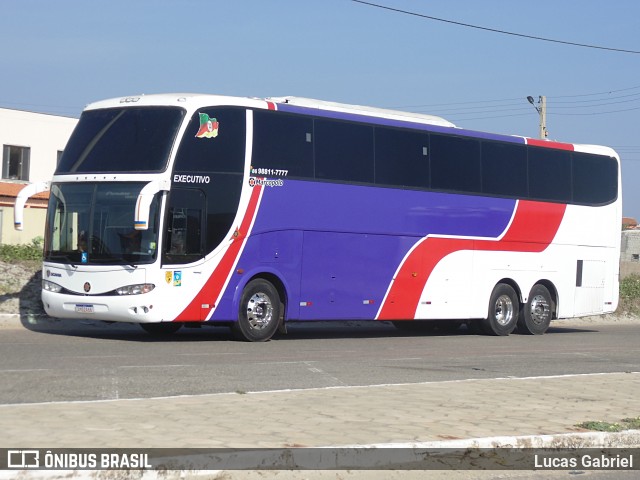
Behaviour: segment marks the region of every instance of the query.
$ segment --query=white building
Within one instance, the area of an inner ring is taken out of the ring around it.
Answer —
[[[35,238],[43,235],[47,195],[39,195],[28,201],[26,206],[24,231],[18,232],[13,229],[13,203],[18,192],[22,186],[32,182],[50,180],[66,144],[79,119],[75,118],[0,108],[0,143],[2,155],[2,177],[0,181],[0,243],[16,244],[21,243],[29,243]]]

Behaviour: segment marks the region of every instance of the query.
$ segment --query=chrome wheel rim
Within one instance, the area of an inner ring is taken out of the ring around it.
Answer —
[[[550,310],[549,305],[546,299],[543,295],[536,295],[531,299],[530,304],[531,319],[537,324],[541,324],[545,322],[548,317]]]
[[[513,303],[511,299],[508,295],[502,295],[495,301],[494,312],[494,317],[496,321],[499,325],[504,326],[508,325],[512,321],[514,314],[514,308]]]
[[[262,292],[258,292],[251,296],[247,304],[246,312],[248,321],[251,328],[258,330],[263,329],[269,325],[273,317],[273,305],[269,296]]]

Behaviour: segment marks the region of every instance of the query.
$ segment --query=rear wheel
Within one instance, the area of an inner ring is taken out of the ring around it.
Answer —
[[[254,342],[267,341],[274,335],[278,328],[283,310],[279,295],[275,287],[265,279],[255,279],[248,283],[243,292],[240,304],[238,320],[232,327],[233,332],[237,339]]]
[[[532,289],[529,295],[528,300],[524,307],[524,314],[518,322],[518,327],[519,331],[526,334],[539,335],[544,334],[549,327],[553,312],[554,305],[553,300],[547,288],[537,283]]]
[[[501,283],[495,286],[490,299],[487,318],[481,321],[484,332],[491,335],[504,336],[508,335],[516,328],[519,314],[519,302],[518,297],[514,290],[510,285]]]
[[[157,336],[170,335],[176,332],[184,325],[180,322],[163,322],[161,323],[143,323],[139,324],[141,328],[151,335]]]

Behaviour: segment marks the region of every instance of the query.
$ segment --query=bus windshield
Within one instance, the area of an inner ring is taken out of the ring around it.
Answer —
[[[138,231],[134,229],[134,213],[137,196],[145,184],[141,182],[126,182],[119,183],[109,182],[107,183],[58,183],[52,185],[45,234],[44,261],[75,264],[116,264],[151,263],[156,259],[158,240],[158,208],[159,194],[155,197],[151,205],[148,231]]]
[[[185,113],[183,109],[166,107],[129,107],[86,111],[82,114],[78,124],[70,138],[59,163],[55,174],[122,172],[159,172],[166,169],[171,148]]]

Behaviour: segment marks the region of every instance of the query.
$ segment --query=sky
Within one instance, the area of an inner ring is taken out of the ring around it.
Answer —
[[[103,3],[84,0],[1,0],[0,5],[0,107],[78,117],[86,104],[102,99],[151,93],[190,92],[256,97],[294,95],[325,100],[427,113],[441,116],[464,128],[489,132],[538,137],[539,114],[525,98],[546,96],[549,139],[573,143],[603,144],[615,148],[622,157],[623,215],[640,218],[640,41],[640,3],[636,0],[597,1],[591,0],[374,0],[370,3],[466,24],[548,39],[637,52],[629,53],[525,38],[435,20],[345,0],[111,0]]]

